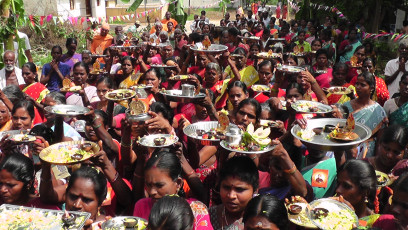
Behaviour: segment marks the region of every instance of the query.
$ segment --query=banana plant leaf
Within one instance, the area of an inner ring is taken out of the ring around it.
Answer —
[[[140,5],[143,1],[144,0],[135,0],[132,4],[126,11],[128,12],[132,12],[136,11],[136,10]],[[122,0],[122,2],[127,3],[131,2],[129,1],[131,0]]]

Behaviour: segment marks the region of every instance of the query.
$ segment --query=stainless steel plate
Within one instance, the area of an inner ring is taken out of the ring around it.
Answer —
[[[358,227],[358,218],[354,211],[350,207],[343,203],[333,199],[326,198],[315,200],[309,204],[311,205],[306,208],[306,212],[309,218],[318,228],[323,229],[344,230],[348,229],[352,229],[352,225],[354,224]],[[312,218],[312,210],[316,208],[323,208],[329,211],[329,215],[326,217],[322,217],[321,222],[316,219]],[[330,220],[330,213],[337,213],[344,218],[341,218]],[[346,225],[350,225],[350,227],[340,226],[341,223],[345,223]]]
[[[266,85],[256,84],[255,84],[251,86],[251,89],[256,92],[266,92],[270,91],[270,87]]]
[[[119,89],[111,91],[110,91],[105,94],[105,98],[112,101],[119,101],[126,100],[132,98],[136,95],[136,92],[134,90],[126,89]],[[114,98],[109,95],[113,93],[118,93],[122,94],[129,93],[132,95],[125,97],[127,96],[122,95],[122,97]]]
[[[65,116],[69,117],[71,116],[75,116],[82,115],[89,112],[90,110],[86,107],[74,105],[57,105],[53,106],[48,106],[44,108],[45,111],[49,113]]]
[[[211,44],[211,46],[207,48],[209,49],[203,50],[205,49],[200,49],[196,46],[192,46],[189,48],[196,52],[213,53],[221,53],[227,50],[228,48],[227,46],[218,44]]]
[[[172,135],[168,134],[150,134],[152,135],[147,135],[142,137],[139,141],[140,144],[146,147],[156,148],[160,148],[170,146],[174,144],[179,140],[177,136]],[[159,138],[162,137],[166,138],[166,140],[164,144],[162,145],[155,145],[154,140],[155,138]]]
[[[329,133],[324,131],[319,135],[313,136],[311,140],[305,140],[298,136],[298,133],[301,129],[299,125],[295,125],[291,130],[292,135],[297,138],[305,145],[309,148],[318,150],[329,151],[337,151],[348,150],[358,146],[360,143],[365,141],[371,137],[372,133],[370,129],[366,126],[360,123],[356,122],[354,131],[359,137],[357,140],[349,142],[343,142],[333,140],[328,137]],[[324,128],[325,125],[331,125],[335,126],[338,124],[341,126],[345,126],[346,122],[346,119],[328,118],[322,118],[318,119],[311,119],[307,121],[307,129],[311,130],[315,128]]]
[[[119,216],[110,219],[101,224],[102,230],[119,230],[136,229],[134,230],[141,229],[146,229],[146,228],[148,221],[144,219],[139,217],[129,216]],[[138,226],[142,226],[144,225],[146,227],[134,228],[126,228],[124,224],[124,220],[127,219],[136,219],[138,222]]]
[[[66,228],[63,223],[61,218],[64,214],[64,211],[52,210],[48,209],[34,208],[22,206],[4,204],[0,206],[0,219],[5,220],[11,221],[12,217],[20,217],[15,219],[19,221],[14,223],[19,227],[16,229],[30,229],[53,230],[58,230],[62,229],[73,230],[82,229],[86,220],[92,215],[87,212],[67,211],[71,215],[75,215],[76,219],[74,224]],[[46,226],[42,223],[37,223],[42,225],[36,227],[36,220],[38,220],[40,216],[44,218],[49,219],[50,223]],[[16,225],[12,225],[11,223],[4,222],[0,222],[1,226],[4,227],[8,226],[7,230],[8,229],[15,229]],[[33,213],[34,217],[29,214]],[[33,218],[30,221],[29,218]],[[24,220],[25,216],[27,219]]]
[[[161,95],[162,93],[166,99],[170,101],[175,101],[184,103],[188,103],[196,101],[196,100],[205,98],[206,95],[203,93],[199,93],[198,95],[194,96],[182,96],[182,90],[167,90],[165,91],[160,91]]]
[[[218,145],[219,140],[221,139],[203,139],[202,137],[197,135],[196,130],[203,130],[206,132],[210,131],[212,129],[216,129],[218,126],[218,121],[200,121],[202,122],[197,122],[189,125],[183,129],[184,134],[190,138],[197,140],[201,145]],[[232,127],[238,127],[234,124],[230,123],[231,128]]]
[[[309,205],[308,203],[295,202],[290,204],[298,205],[302,207],[302,211],[298,214],[297,215],[293,214],[288,211],[288,217],[291,222],[297,225],[310,229],[310,228],[314,229],[318,228],[313,224],[309,218],[306,213],[306,210]]]
[[[323,104],[319,102],[303,100],[299,100],[294,103],[291,104],[291,106],[296,112],[303,113],[319,114],[323,114],[331,112],[333,110],[331,106]],[[318,109],[318,111],[314,112],[307,110],[311,107],[317,107]]]
[[[293,73],[299,73],[303,71],[305,71],[305,69],[301,67],[295,66],[281,65],[283,66],[278,66],[277,69],[284,72]]]
[[[32,142],[36,140],[36,137],[32,135],[18,134],[17,134],[10,136],[9,139],[17,143],[28,143]],[[21,139],[25,137],[25,135],[28,139],[27,140],[23,140]]]
[[[43,160],[49,163],[57,165],[65,165],[76,164],[87,160],[93,156],[100,151],[100,147],[96,143],[88,141],[67,141],[65,142],[60,142],[52,145],[44,149],[40,152],[39,157]],[[91,144],[91,151],[87,152],[82,159],[78,160],[74,160],[70,157],[75,154],[69,153],[65,153],[67,149],[76,149],[80,150],[82,144]]]
[[[348,94],[352,92],[352,89],[351,89],[347,87],[331,87],[327,89],[328,92],[332,94],[337,94],[341,95]]]
[[[270,145],[262,150],[260,151],[245,151],[241,150],[233,149],[229,147],[227,142],[225,141],[221,141],[220,144],[223,148],[232,152],[240,153],[245,154],[262,154],[273,150],[276,146],[274,145]]]

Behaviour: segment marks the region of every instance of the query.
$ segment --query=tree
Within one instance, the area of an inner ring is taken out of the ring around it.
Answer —
[[[38,18],[32,17],[32,20],[28,19],[25,15],[24,5],[23,0],[0,0],[0,41],[4,41],[4,45],[0,45],[0,54],[2,54],[6,50],[14,50],[14,41],[18,43],[19,50],[17,50],[19,63],[22,65],[27,61],[27,57],[25,55],[25,44],[24,39],[20,39],[17,34],[17,29],[22,26],[28,26],[34,30],[38,33],[42,35],[41,29],[42,29],[38,22],[39,22]],[[0,55],[0,65],[0,69],[4,67],[4,63],[2,59],[2,55]]]

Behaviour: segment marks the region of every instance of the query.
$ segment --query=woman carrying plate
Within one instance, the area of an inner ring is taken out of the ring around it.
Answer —
[[[51,164],[44,161],[42,163],[42,168],[40,190],[40,195],[41,201],[47,204],[61,204],[68,211],[78,211],[91,213],[90,219],[86,223],[84,229],[92,229],[91,225],[96,227],[99,223],[105,221],[105,215],[102,206],[107,194],[107,183],[108,181],[116,195],[116,199],[120,202],[127,205],[131,203],[131,192],[130,188],[125,182],[112,165],[104,152],[100,151],[91,159],[97,167],[82,166],[71,174],[67,187],[64,185],[54,186],[55,182],[55,178],[51,172]]]
[[[163,197],[168,195],[173,196],[177,195],[181,197],[185,196],[182,174],[183,172],[191,188],[192,187],[191,180],[193,179],[203,188],[201,183],[190,166],[183,156],[183,152],[179,153],[170,152],[166,149],[157,151],[147,160],[147,155],[138,150],[138,157],[132,181],[134,197],[137,201],[134,207],[133,216],[149,219],[149,216],[155,203]],[[189,204],[194,216],[194,230],[213,230],[207,208],[202,202],[191,198],[185,199]],[[148,197],[144,198],[147,192]],[[199,191],[203,194],[203,190]]]
[[[372,132],[372,137],[370,141],[368,146],[361,151],[358,155],[353,157],[364,158],[365,156],[369,157],[373,156],[375,148],[375,141],[377,132],[383,127],[383,122],[386,117],[384,109],[376,102],[370,99],[375,90],[375,79],[374,75],[368,72],[364,72],[358,76],[356,84],[356,90],[358,97],[350,101],[344,103],[341,107],[344,111],[346,113],[344,118],[347,118],[348,114],[353,114],[355,121],[363,124],[370,128]]]
[[[399,96],[390,99],[386,101],[384,105],[384,109],[386,113],[389,118],[390,124],[399,124],[408,127],[408,92],[408,73],[401,75],[401,79],[399,83]]]
[[[384,104],[390,97],[389,92],[387,88],[387,86],[385,82],[382,78],[375,76],[376,83],[376,87],[375,92],[372,96],[372,100],[376,101],[378,103],[382,106],[384,106]],[[374,59],[369,58],[365,58],[362,62],[362,72],[369,72],[375,75],[376,64]],[[357,79],[358,75],[355,75],[351,81],[349,82],[354,85]]]
[[[247,58],[247,51],[243,48],[239,47],[234,50],[233,55],[234,55],[233,59],[233,63],[234,63],[239,72],[240,76],[235,76],[233,68],[229,62],[229,66],[225,68],[223,75],[223,79],[232,79],[237,78],[241,81],[245,83],[247,87],[249,87],[259,80],[257,71],[256,70],[253,66],[247,66],[246,64]]]
[[[386,174],[390,174],[392,170],[396,165],[399,161],[403,159],[405,151],[408,141],[408,132],[404,126],[395,124],[384,129],[380,138],[378,145],[375,152],[375,156],[365,159],[373,166],[375,170],[380,171]]]
[[[380,216],[373,211],[379,207],[375,207],[376,196],[376,191],[377,181],[374,169],[370,164],[364,161],[352,159],[347,161],[343,165],[339,167],[337,177],[337,182],[336,195],[340,197],[341,196],[351,205],[360,221],[358,222],[362,226],[371,227]]]
[[[248,90],[246,86],[243,82],[239,81],[236,81],[228,85],[227,91],[228,97],[228,102],[226,107],[228,107],[227,110],[231,113],[236,110],[240,102],[247,98],[248,98],[249,95]]]
[[[251,98],[252,97],[258,101],[259,103],[263,103],[270,99],[272,90],[272,94],[276,97],[280,97],[284,96],[285,92],[285,91],[279,88],[280,81],[276,77],[275,79],[275,83],[277,83],[276,85],[271,83],[275,70],[275,65],[277,63],[273,60],[271,61],[265,61],[261,62],[258,66],[258,70],[259,80],[257,83],[258,84],[264,85],[269,87],[270,89],[269,91],[261,92],[261,93],[253,91],[253,94],[251,94]],[[283,73],[278,73],[281,74]]]
[[[0,204],[21,205],[21,206],[59,210],[59,207],[55,205],[47,205],[41,202],[39,197],[35,195],[35,174],[33,161],[19,152],[12,150],[5,155],[0,163],[0,181],[1,187],[0,200]]]
[[[350,90],[351,90],[352,93],[346,95],[346,94],[340,95],[342,94],[334,94],[330,92],[329,91],[327,95],[328,103],[329,105],[338,104],[342,104],[355,98],[356,97],[355,88],[352,84],[346,82],[346,78],[348,70],[348,66],[344,63],[339,62],[334,65],[331,79],[329,87],[345,87]]]
[[[203,83],[203,87],[210,90],[214,93],[215,99],[215,105],[216,109],[222,109],[226,104],[228,96],[226,91],[229,85],[236,81],[239,81],[241,76],[237,68],[231,59],[232,58],[228,58],[228,61],[231,67],[234,72],[234,78],[230,79],[221,80],[222,75],[220,66],[216,63],[211,62],[206,65],[204,79]]]
[[[22,75],[24,79],[25,83],[22,92],[24,92],[34,100],[38,103],[41,103],[45,97],[49,92],[49,91],[44,85],[39,82],[38,81],[37,68],[34,63],[30,62],[28,62],[23,65],[22,70]]]
[[[297,80],[297,82],[303,89],[305,93],[303,96],[303,100],[323,102],[321,103],[326,104],[327,104],[327,98],[325,94],[311,73],[307,71],[303,71],[298,75]]]
[[[115,78],[115,83],[120,86],[117,88],[123,89],[127,89],[137,84],[141,75],[141,73],[135,73],[135,68],[139,65],[142,73],[146,72],[147,68],[144,61],[142,60],[141,56],[136,60],[130,56],[126,56],[121,59],[121,68],[117,73],[116,77]]]
[[[92,86],[87,83],[87,80],[89,72],[89,68],[85,63],[81,62],[78,62],[74,65],[73,70],[73,83],[77,86],[81,86],[82,88],[78,92],[78,94],[70,92],[66,93],[67,103],[68,105],[72,105],[87,106],[91,103],[99,101],[99,99],[97,95],[96,88],[95,86]]]
[[[316,63],[312,68],[312,73],[314,73],[315,78],[321,88],[329,88],[332,77],[331,77],[333,69],[329,67],[328,58],[328,54],[326,50],[324,49],[319,49],[316,53]]]

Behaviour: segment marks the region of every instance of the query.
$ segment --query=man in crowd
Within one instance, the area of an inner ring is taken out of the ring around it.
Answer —
[[[17,85],[17,86],[26,84],[22,76],[22,70],[19,68],[15,66],[15,53],[12,51],[8,50],[4,52],[3,58],[5,66],[4,68],[0,70],[0,89],[2,89],[7,86],[10,85]]]
[[[106,23],[103,24],[99,35],[95,35],[93,38],[91,46],[91,51],[94,55],[96,53],[98,54],[102,54],[104,49],[108,47],[112,44],[113,40],[113,38],[109,33],[110,26]]]
[[[176,20],[172,18],[171,19],[171,14],[168,10],[165,15],[165,19],[161,20],[161,22],[163,26],[163,30],[165,31],[169,30],[167,28],[167,24],[168,22],[172,22],[173,24],[174,29],[177,25],[178,24]]]
[[[399,52],[400,56],[398,58],[390,60],[386,65],[385,70],[385,81],[388,87],[389,93],[391,97],[396,93],[399,91],[399,83],[402,75],[407,73],[408,71],[408,39],[402,39],[399,44]]]
[[[155,26],[155,32],[150,35],[150,40],[151,42],[155,42],[156,43],[158,39],[160,43],[160,41],[159,36],[162,30],[163,30],[163,26],[161,22],[156,22],[154,26]]]

